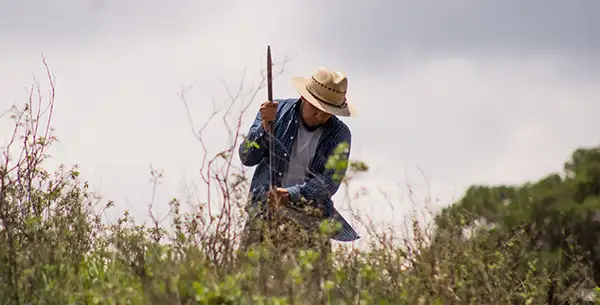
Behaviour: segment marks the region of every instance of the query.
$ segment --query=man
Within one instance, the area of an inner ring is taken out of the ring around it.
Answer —
[[[278,225],[283,224],[294,238],[302,240],[295,243],[294,248],[324,248],[326,252],[331,250],[330,238],[340,241],[353,241],[359,238],[358,234],[335,209],[331,198],[338,190],[347,169],[347,163],[343,163],[333,168],[328,168],[327,163],[340,144],[347,144],[347,149],[341,153],[341,160],[347,160],[350,153],[351,133],[348,127],[338,117],[351,117],[355,112],[353,107],[346,101],[347,79],[342,73],[320,68],[310,78],[294,77],[292,82],[301,98],[268,101],[262,104],[256,117],[239,149],[239,156],[244,166],[257,166],[250,186],[251,198],[247,208],[249,214],[242,239],[242,248],[246,249],[263,241],[269,230],[258,224],[274,217],[279,217]],[[303,222],[302,219],[331,219],[341,224],[341,228],[322,242],[317,241],[311,236],[299,238],[301,231],[312,233],[319,231],[318,223]],[[301,209],[305,207],[311,207],[321,212],[321,217],[307,216]],[[285,247],[291,247],[293,243],[279,233],[275,233],[278,238],[275,242],[286,243]],[[270,122],[274,125],[275,135],[271,145],[268,138],[271,133]],[[269,164],[269,153],[273,153],[272,160],[273,164]],[[271,176],[275,185],[270,189]]]

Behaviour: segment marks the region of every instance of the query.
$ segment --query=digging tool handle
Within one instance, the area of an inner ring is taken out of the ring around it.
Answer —
[[[269,190],[273,192],[275,191],[274,170],[274,153],[275,149],[274,145],[275,129],[275,125],[273,121],[268,122],[269,132],[268,130],[269,138]],[[272,72],[272,66],[271,51],[270,44],[267,48],[267,87],[268,101],[273,104]]]

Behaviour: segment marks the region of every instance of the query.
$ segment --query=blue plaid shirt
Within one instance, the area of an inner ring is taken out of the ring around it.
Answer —
[[[242,164],[246,166],[257,166],[250,185],[251,197],[250,206],[258,207],[259,198],[266,198],[266,192],[269,186],[269,169],[273,175],[275,185],[280,187],[285,169],[287,169],[292,149],[300,122],[297,113],[301,104],[301,99],[279,99],[276,119],[275,124],[275,129],[273,165],[269,168],[269,136],[262,126],[261,115],[259,111],[244,140],[239,147],[239,154]],[[348,148],[341,157],[348,158],[350,153],[351,133],[347,125],[333,115],[322,127],[323,133],[319,141],[316,152],[309,165],[309,173],[302,184],[295,185],[287,188],[292,203],[299,204],[300,199],[322,202],[324,207],[324,215],[340,223],[342,228],[331,237],[335,240],[348,242],[356,240],[361,237],[340,214],[335,208],[331,198],[338,190],[347,168],[326,169],[326,164],[330,156],[340,143],[347,143]]]

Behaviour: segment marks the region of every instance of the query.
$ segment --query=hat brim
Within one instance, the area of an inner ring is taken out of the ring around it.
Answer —
[[[302,77],[292,77],[292,84],[298,93],[314,106],[319,109],[327,113],[338,116],[347,117],[352,117],[356,115],[356,110],[351,104],[347,102],[347,107],[343,108],[332,106],[322,102],[311,94],[307,89],[307,85],[311,83],[311,79],[306,78]]]

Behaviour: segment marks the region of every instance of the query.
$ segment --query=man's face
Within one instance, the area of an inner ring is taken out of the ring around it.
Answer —
[[[321,110],[317,108],[307,101],[302,97],[303,102],[302,111],[302,117],[305,123],[310,126],[316,126],[325,123],[332,115]]]

